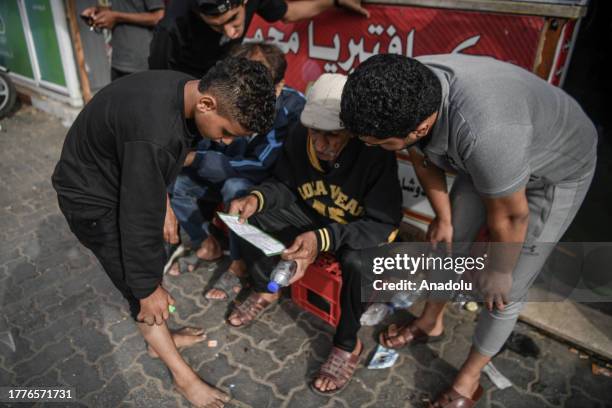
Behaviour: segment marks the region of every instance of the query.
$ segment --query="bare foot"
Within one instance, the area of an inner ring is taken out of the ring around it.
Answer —
[[[177,349],[179,350],[183,348],[188,347],[203,341],[206,339],[206,334],[204,334],[204,329],[200,328],[192,327],[185,327],[171,333],[172,339]],[[159,356],[157,352],[150,346],[148,346],[147,349],[149,356],[153,358],[158,358]]]
[[[335,382],[330,379],[326,377],[317,377],[314,382],[314,387],[318,389],[319,391],[324,392],[330,392],[335,390],[338,388]],[[357,343],[354,350],[353,350],[352,354],[356,355],[360,355],[363,345],[359,339],[357,339]]]
[[[179,381],[175,381],[175,387],[179,393],[189,401],[194,407],[201,408],[220,408],[230,401],[231,397],[220,390],[217,389],[206,384],[196,375],[191,380],[182,382],[179,386]]]
[[[170,268],[168,272],[169,275],[175,276],[179,276],[180,274],[179,266],[178,262],[174,262]]]
[[[241,278],[246,275],[246,264],[241,260],[233,260],[228,268],[228,272],[232,273]],[[220,289],[213,288],[205,293],[204,298],[211,300],[223,300],[227,299],[228,295],[227,293]],[[232,287],[232,291],[237,294],[242,289],[241,285]]]

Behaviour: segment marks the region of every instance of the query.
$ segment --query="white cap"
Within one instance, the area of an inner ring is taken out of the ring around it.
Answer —
[[[347,80],[347,76],[340,74],[331,74],[327,73],[320,76],[312,85],[308,90],[306,96],[306,103],[300,118],[303,125],[307,127],[325,131],[332,131],[345,128],[340,119],[341,99],[343,88]]]

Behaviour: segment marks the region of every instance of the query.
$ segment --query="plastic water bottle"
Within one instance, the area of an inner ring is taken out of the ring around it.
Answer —
[[[284,287],[288,286],[291,279],[295,274],[297,267],[296,261],[281,260],[277,265],[273,271],[271,277],[271,281],[268,283],[267,288],[271,293],[277,293],[281,287]]]
[[[382,321],[391,311],[389,306],[385,303],[372,303],[368,308],[365,313],[361,316],[360,320],[361,326],[372,326],[376,325]]]
[[[390,302],[394,310],[403,309],[407,309],[411,307],[418,299],[422,295],[421,291],[416,290],[414,291],[405,291],[399,292],[393,295]]]

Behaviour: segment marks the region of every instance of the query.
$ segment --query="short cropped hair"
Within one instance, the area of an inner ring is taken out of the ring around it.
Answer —
[[[439,109],[442,96],[441,83],[432,70],[417,60],[396,54],[380,54],[370,58],[360,65],[349,76],[343,90],[340,116],[347,129],[359,136],[371,136],[381,139],[393,137],[402,137],[415,130],[417,126]]]
[[[263,60],[262,62],[270,70],[274,84],[275,85],[281,82],[284,78],[287,67],[285,56],[281,49],[275,45],[267,43],[257,42],[259,43],[247,43],[236,45],[229,51],[229,55],[235,57],[241,57],[251,59],[260,54]]]
[[[275,91],[269,71],[263,64],[243,58],[228,57],[216,63],[202,78],[199,83],[198,88],[201,93],[207,92],[213,95],[217,100],[219,113],[226,118],[237,121],[244,128],[255,133],[264,134],[272,127],[275,114]]]

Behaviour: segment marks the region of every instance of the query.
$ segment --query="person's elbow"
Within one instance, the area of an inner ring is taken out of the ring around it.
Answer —
[[[500,233],[498,234],[503,234],[508,231],[517,230],[521,230],[527,226],[529,219],[529,211],[528,208],[526,210],[520,209],[504,214],[496,214],[488,217],[488,227],[493,234]]]
[[[151,13],[151,25],[154,26],[158,24],[163,18],[165,15],[165,9],[159,9]]]

